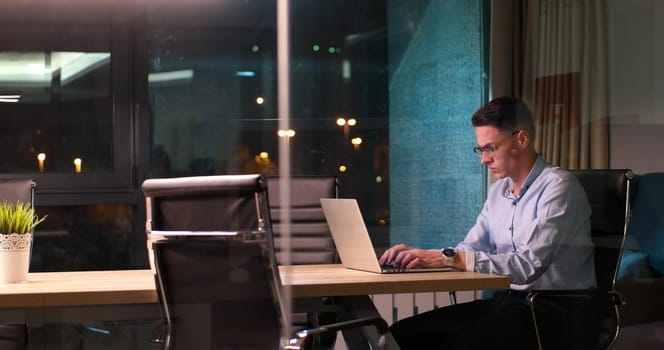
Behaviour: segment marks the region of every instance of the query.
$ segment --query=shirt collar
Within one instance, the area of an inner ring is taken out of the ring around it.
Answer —
[[[539,155],[537,155],[536,160],[519,192],[519,194],[517,198],[521,198],[525,194],[532,184],[542,172],[546,165],[546,161]],[[514,184],[511,178],[507,178],[506,185],[504,189],[504,195],[508,198],[514,198],[512,192],[512,188],[514,188]]]

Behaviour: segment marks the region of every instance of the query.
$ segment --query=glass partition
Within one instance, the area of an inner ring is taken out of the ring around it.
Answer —
[[[145,244],[145,199],[140,187],[143,180],[154,177],[254,173],[279,175],[280,143],[290,156],[290,175],[335,175],[339,178],[340,197],[357,198],[378,252],[397,241],[436,249],[459,241],[477,217],[486,191],[486,172],[471,151],[476,141],[469,115],[489,99],[490,0],[436,0],[290,1],[290,116],[290,130],[278,130],[277,0],[228,1],[224,0],[105,1],[43,0],[37,12],[34,1],[3,1],[0,9],[0,114],[5,122],[0,127],[0,177],[27,177],[37,180],[36,206],[40,215],[50,215],[36,233],[32,271],[148,268]],[[658,1],[606,0],[607,49],[605,87],[609,96],[605,117],[608,127],[608,167],[630,167],[638,174],[664,171],[656,155],[662,129],[660,70],[655,63],[663,52],[655,36],[661,26],[655,19],[664,9]]]
[[[225,12],[223,3],[172,4],[168,7],[155,3],[147,3],[149,92],[151,119],[151,152],[150,177],[242,173],[278,174],[280,138],[287,136],[293,175],[334,175],[339,176],[341,196],[359,197],[371,225],[385,225],[389,220],[388,75],[386,23],[387,15],[385,1],[375,1],[352,5],[344,2],[331,2],[323,6],[305,1],[291,1],[290,17],[298,19],[291,23],[291,65],[290,136],[278,134],[277,96],[276,5],[275,1],[263,1],[260,6],[238,5],[235,12]],[[192,25],[183,12],[204,14]]]
[[[33,177],[38,181],[37,204],[44,207],[113,204],[131,205],[136,212],[133,230],[139,235],[143,231],[141,181],[149,177],[256,172],[275,175],[279,166],[277,101],[276,2],[266,0],[247,2],[205,1],[132,1],[92,5],[79,1],[45,1],[43,11],[33,12],[27,2],[6,2],[2,4],[0,67],[0,110],[6,121],[0,131],[4,151],[0,156],[1,177]],[[291,3],[291,135],[292,174],[332,174],[340,177],[342,196],[359,198],[369,226],[385,228],[383,246],[398,232],[421,231],[429,237],[421,243],[434,246],[437,227],[454,242],[462,235],[481,202],[485,176],[468,148],[475,140],[467,116],[487,98],[487,2],[393,1],[331,1],[324,4],[295,0]],[[661,52],[648,35],[656,26],[645,14],[661,9],[654,1],[637,4],[616,0],[607,3],[608,66],[610,130],[610,166],[633,168],[636,173],[657,172],[657,162],[649,161],[659,124],[656,105],[658,71],[648,69]],[[425,210],[431,196],[451,198],[449,206]],[[437,220],[448,212],[465,218],[458,223]],[[143,264],[138,248],[132,263]],[[628,22],[628,32],[615,29]],[[639,76],[651,83],[638,85]],[[645,89],[649,94],[630,94]],[[421,222],[435,223],[421,228]],[[467,22],[460,22],[459,12]]]
[[[257,3],[231,6],[222,2],[173,2],[167,5],[157,2],[147,2],[147,6],[148,90],[151,116],[150,177],[261,172],[267,174],[276,174],[277,152],[275,9],[275,1],[261,1]]]
[[[145,178],[198,175],[254,173],[276,175],[281,163],[279,141],[287,138],[291,175],[333,175],[339,178],[341,197],[357,198],[378,250],[397,240],[433,247],[450,244],[464,234],[482,202],[485,181],[483,171],[469,150],[475,141],[467,116],[487,98],[486,5],[483,1],[444,3],[436,1],[332,1],[321,4],[298,0],[290,2],[290,129],[279,132],[277,64],[277,3],[273,0],[245,2],[173,1],[133,1],[96,5],[71,2],[46,1],[43,13],[31,13],[28,3],[5,7],[0,22],[7,24],[0,59],[0,110],[11,122],[1,129],[3,148],[17,150],[0,155],[0,169],[5,177],[31,177],[37,181],[36,203],[39,210],[52,212],[54,219],[82,207],[101,205],[131,207],[131,230],[136,233],[127,242],[128,261],[103,267],[147,266],[144,244],[144,199],[139,186]],[[59,240],[62,250],[75,255],[78,247]],[[77,212],[86,219],[103,221],[85,210]],[[81,261],[74,269],[84,269],[90,261]],[[16,40],[12,33],[24,33],[24,41]],[[448,200],[422,200],[424,195]],[[102,249],[103,240],[92,243]]]

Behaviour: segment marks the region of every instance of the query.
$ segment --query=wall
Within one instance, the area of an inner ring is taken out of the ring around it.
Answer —
[[[483,200],[483,178],[480,163],[471,150],[476,142],[469,116],[483,103],[482,39],[481,30],[481,1],[458,0],[454,1],[431,0],[425,7],[421,2],[391,1],[388,8],[388,32],[391,77],[389,84],[389,105],[391,243],[405,242],[422,248],[437,248],[455,244],[462,239],[474,222]]]
[[[664,31],[664,23],[660,20],[664,14],[664,2],[653,0],[608,0],[609,58],[609,81],[611,129],[610,164],[611,168],[631,168],[637,173],[664,171],[664,161],[659,150],[664,149],[664,95],[664,67],[659,63],[664,62],[664,42],[659,37]]]

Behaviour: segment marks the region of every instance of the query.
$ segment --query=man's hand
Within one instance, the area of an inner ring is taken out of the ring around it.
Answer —
[[[389,264],[393,264],[399,252],[411,249],[410,247],[405,244],[398,244],[386,250],[383,254],[379,259],[379,264],[382,265]]]
[[[412,248],[404,244],[398,244],[385,251],[383,255],[380,257],[379,262],[381,265],[390,263],[399,268],[432,267],[440,267],[445,266],[444,262],[445,260],[442,256],[440,250],[428,250]]]

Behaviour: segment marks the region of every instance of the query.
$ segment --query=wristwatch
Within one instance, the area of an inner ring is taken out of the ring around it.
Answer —
[[[447,248],[441,249],[441,253],[445,260],[444,262],[446,266],[452,266],[457,255],[456,251],[453,247],[449,247]]]

